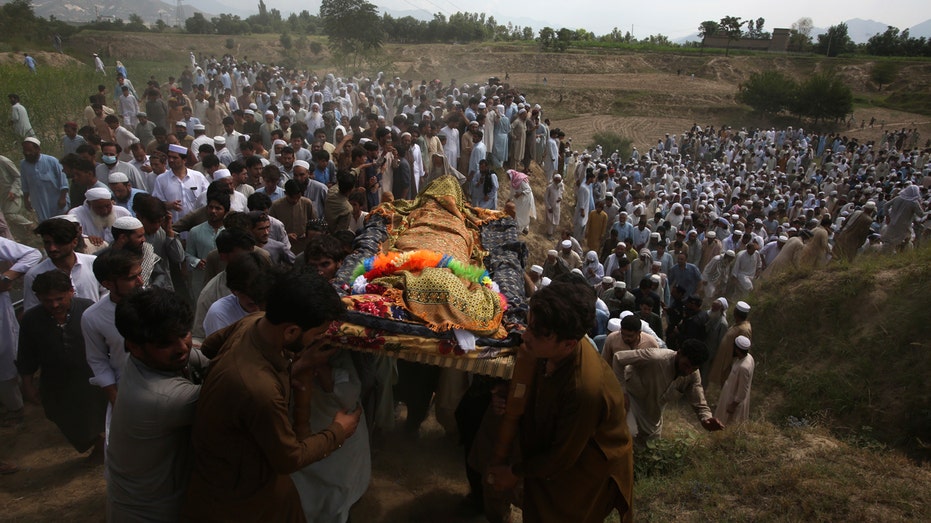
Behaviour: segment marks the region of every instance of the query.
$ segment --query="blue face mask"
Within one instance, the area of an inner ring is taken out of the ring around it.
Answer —
[[[102,160],[105,164],[110,165],[114,165],[117,161],[117,156],[103,155]]]

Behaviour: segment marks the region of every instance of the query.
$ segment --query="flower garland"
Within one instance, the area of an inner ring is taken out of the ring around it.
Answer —
[[[447,268],[454,274],[469,281],[483,285],[489,288],[495,288],[487,270],[482,267],[473,266],[455,259],[450,256],[427,250],[416,251],[398,252],[394,251],[366,258],[356,266],[352,276],[354,280],[354,289],[361,284],[402,271],[420,271],[426,268]]]

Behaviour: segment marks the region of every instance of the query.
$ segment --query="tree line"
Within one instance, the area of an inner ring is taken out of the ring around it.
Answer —
[[[305,10],[285,16],[277,9],[269,9],[263,0],[259,0],[256,13],[245,18],[226,13],[208,19],[203,13],[195,13],[179,27],[172,27],[161,19],[149,27],[138,14],[131,14],[128,21],[117,19],[78,25],[35,16],[31,0],[12,0],[0,7],[0,30],[8,40],[34,41],[55,34],[67,37],[83,29],[141,32],[183,31],[194,34],[237,35],[259,33],[329,36],[331,46],[342,52],[355,48],[370,49],[385,43],[413,44],[446,42],[463,43],[482,41],[535,41],[544,52],[562,52],[571,47],[605,46],[684,47],[701,47],[700,41],[676,45],[666,35],[658,34],[639,39],[614,27],[610,33],[597,35],[585,29],[555,28],[547,26],[535,32],[532,27],[501,23],[483,13],[458,12],[447,17],[437,12],[429,22],[408,16],[396,18],[386,13],[379,16],[377,7],[366,0],[324,0],[317,15]],[[911,36],[908,31],[889,26],[885,32],[874,35],[866,44],[855,44],[849,37],[847,24],[841,23],[830,27],[822,34],[813,35],[812,18],[804,17],[791,25],[789,51],[808,52],[832,57],[845,54],[916,57],[931,56],[931,39]],[[770,34],[765,28],[765,19],[725,16],[720,19],[701,22],[698,28],[699,36],[727,36],[730,42],[747,38],[769,38]],[[341,12],[362,16],[354,21],[340,16]]]

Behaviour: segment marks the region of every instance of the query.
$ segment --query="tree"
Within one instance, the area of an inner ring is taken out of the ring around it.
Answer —
[[[155,21],[155,30],[160,33],[165,31],[168,27],[168,25],[161,18]]]
[[[883,60],[874,63],[870,73],[871,80],[878,84],[878,90],[881,91],[883,85],[887,85],[893,82],[898,75],[898,66],[893,62],[887,60]]]
[[[557,32],[557,36],[555,44],[555,50],[562,52],[566,50],[570,44],[575,38],[576,33],[572,30],[566,28],[562,28]]]
[[[851,89],[843,83],[841,79],[831,72],[814,74],[800,85],[795,100],[795,112],[800,115],[813,118],[816,123],[820,120],[832,118],[836,120],[845,117],[852,112],[853,100]]]
[[[543,51],[547,51],[554,47],[556,39],[556,33],[554,29],[550,27],[546,26],[539,31],[539,35],[538,40],[540,44]]]
[[[282,33],[279,38],[280,43],[282,47],[286,50],[290,50],[293,46],[293,42],[291,37],[289,33]]]
[[[740,90],[737,96],[737,101],[748,105],[757,111],[766,115],[775,115],[793,106],[793,99],[798,87],[794,81],[780,72],[773,70],[768,70],[760,73],[753,73],[747,82],[741,85]]]
[[[826,32],[817,36],[818,43],[814,46],[814,51],[819,54],[823,54],[829,57],[835,57],[843,53],[852,51],[855,47],[848,34],[848,28],[845,23],[841,23],[835,26],[831,26]]]
[[[141,16],[135,13],[131,13],[129,17],[129,22],[124,26],[124,30],[128,31],[137,32],[146,32],[149,30],[147,26]]]
[[[198,12],[185,21],[185,31],[192,34],[211,34],[215,32],[215,29],[211,21],[207,20],[202,13]]]
[[[721,28],[721,24],[718,22],[712,20],[708,20],[701,23],[698,29],[698,33],[701,38],[717,35]]]
[[[323,25],[323,33],[327,36],[330,47],[338,61],[342,61],[346,65],[357,66],[360,60],[366,55],[381,48],[383,34],[376,6],[364,0],[322,0],[320,11],[320,18]]]
[[[813,29],[813,22],[811,18],[807,17],[802,17],[792,24],[790,32],[789,48],[799,52],[806,50],[811,44],[811,33]]]
[[[726,48],[726,56],[729,56],[729,48],[732,41],[735,41],[740,39],[742,32],[741,30],[742,24],[740,17],[727,16],[720,19],[720,32],[727,36],[728,40]]]

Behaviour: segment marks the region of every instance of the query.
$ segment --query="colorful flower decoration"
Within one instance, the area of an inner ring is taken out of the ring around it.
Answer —
[[[393,251],[364,259],[355,269],[353,273],[354,282],[353,290],[360,289],[373,280],[382,277],[389,276],[399,271],[421,271],[426,268],[447,268],[456,275],[469,281],[480,284],[497,292],[497,287],[492,280],[488,272],[482,267],[473,265],[454,259],[450,256],[427,250],[400,252]]]

